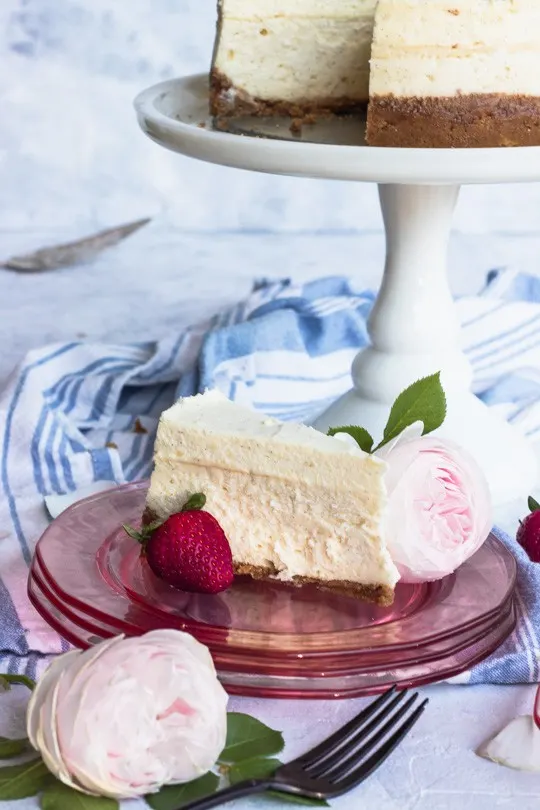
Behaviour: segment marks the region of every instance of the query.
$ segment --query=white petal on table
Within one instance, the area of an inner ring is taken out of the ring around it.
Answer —
[[[478,755],[484,758],[513,769],[540,773],[540,730],[536,725],[532,716],[520,716],[512,721],[494,738],[478,751]]]

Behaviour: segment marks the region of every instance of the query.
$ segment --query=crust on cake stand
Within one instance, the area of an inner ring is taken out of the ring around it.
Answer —
[[[387,239],[387,254],[383,283],[369,323],[371,346],[358,354],[352,368],[353,388],[318,419],[315,426],[324,431],[331,425],[359,424],[380,435],[393,401],[404,388],[418,378],[441,370],[448,401],[448,418],[439,433],[458,442],[475,456],[486,473],[495,504],[501,504],[521,497],[535,486],[538,471],[534,451],[525,438],[472,394],[472,369],[460,346],[460,330],[447,277],[446,252],[454,209],[461,184],[540,181],[540,147],[465,149],[418,149],[366,147],[362,122],[353,118],[334,118],[303,127],[301,133],[292,130],[290,119],[247,118],[228,121],[229,132],[217,131],[208,117],[208,76],[198,75],[161,83],[141,93],[134,102],[140,126],[151,139],[170,150],[205,161],[243,169],[287,175],[378,183]]]

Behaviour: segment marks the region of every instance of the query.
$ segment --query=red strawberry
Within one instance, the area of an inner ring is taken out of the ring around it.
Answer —
[[[529,500],[529,507],[531,512],[520,524],[516,537],[517,541],[524,549],[533,563],[540,563],[540,505],[532,496]]]
[[[150,567],[154,574],[176,589],[196,593],[215,594],[223,591],[230,587],[234,578],[231,548],[222,528],[214,517],[203,509],[206,499],[204,495],[193,495],[180,513],[170,516],[165,522],[144,527],[139,533],[126,525],[124,528],[128,534],[143,545],[143,551]]]

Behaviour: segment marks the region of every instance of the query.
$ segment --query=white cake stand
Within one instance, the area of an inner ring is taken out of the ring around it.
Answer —
[[[377,148],[365,146],[362,128],[357,121],[329,121],[304,129],[301,138],[292,134],[287,123],[271,121],[235,121],[236,133],[216,132],[208,117],[208,84],[206,76],[194,76],[162,83],[143,92],[135,101],[139,123],[148,136],[163,147],[198,159],[232,167],[276,174],[378,183],[387,239],[387,254],[383,284],[369,324],[371,346],[358,354],[351,369],[354,388],[330,407],[314,425],[324,431],[331,425],[360,424],[380,436],[394,398],[415,379],[441,370],[450,408],[441,434],[458,441],[476,457],[486,472],[495,502],[499,504],[528,494],[536,482],[537,468],[533,450],[515,429],[498,417],[471,393],[472,368],[460,348],[460,331],[447,278],[446,255],[452,217],[461,184],[539,181],[540,177],[540,147],[496,149],[444,150]],[[245,134],[255,127],[267,137],[250,137]]]

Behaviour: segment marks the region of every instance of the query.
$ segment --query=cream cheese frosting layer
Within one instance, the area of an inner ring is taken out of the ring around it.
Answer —
[[[493,93],[515,95],[540,96],[540,42],[536,34],[540,29],[540,3],[530,0],[479,0],[473,3],[450,3],[439,0],[380,0],[377,11],[371,63],[371,82],[370,91],[372,96],[422,97]]]
[[[234,404],[216,392],[182,400],[161,416],[155,448],[155,465],[147,500],[147,508],[158,517],[164,518],[180,509],[192,493],[202,491],[207,497],[207,507],[220,523],[229,539],[236,563],[269,570],[279,579],[289,580],[300,576],[330,582],[341,581],[393,588],[400,577],[384,543],[383,520],[386,497],[383,462],[338,439],[326,436],[303,425],[277,422]]]

